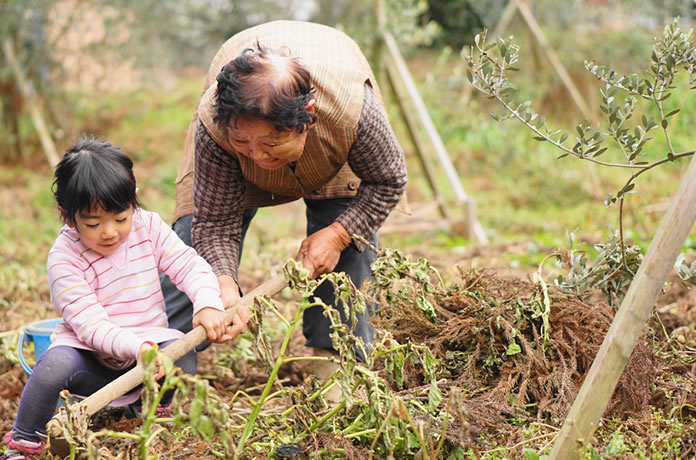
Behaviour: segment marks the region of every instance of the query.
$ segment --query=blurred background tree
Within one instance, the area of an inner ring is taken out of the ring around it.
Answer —
[[[72,105],[71,94],[88,92],[96,97],[102,92],[137,86],[158,85],[177,76],[188,68],[205,68],[219,46],[232,35],[250,26],[272,20],[283,19],[309,20],[334,26],[344,30],[367,48],[374,39],[376,31],[375,4],[369,0],[167,0],[124,0],[107,4],[96,0],[6,0],[0,4],[0,37],[10,43],[28,80],[36,93],[50,131],[59,139],[70,127]],[[7,65],[0,69],[0,105],[2,109],[0,123],[0,159],[15,161],[23,157],[23,145],[31,152],[36,143],[30,122],[23,117],[26,104]],[[426,0],[387,0],[387,10],[390,30],[408,46],[427,43],[437,31],[431,26],[421,26],[423,13],[427,7]]]
[[[98,96],[102,92],[138,85],[161,86],[162,82],[177,78],[189,68],[203,69],[220,44],[234,34],[252,25],[275,19],[309,20],[337,27],[355,38],[363,48],[370,48],[377,32],[374,0],[123,0],[106,4],[97,0],[6,0],[0,4],[0,37],[12,44],[27,77],[36,91],[50,130],[56,138],[68,135],[75,94]],[[583,58],[597,54],[597,48],[603,48],[609,64],[629,60],[634,53],[646,53],[645,40],[652,34],[629,34],[625,29],[639,27],[656,28],[678,15],[688,22],[694,11],[693,0],[527,0],[563,62],[582,62]],[[405,53],[411,49],[432,49],[437,53],[446,46],[456,50],[471,42],[473,36],[484,28],[494,29],[509,0],[386,0],[387,27],[396,38]],[[24,101],[6,64],[0,68],[0,157],[12,161],[22,158],[23,146],[29,153],[37,149],[36,137],[26,116]],[[554,81],[529,87],[530,97],[554,94]],[[526,34],[524,28],[513,22],[505,33]],[[579,36],[590,37],[601,30],[603,40],[578,40]],[[451,81],[444,89],[459,87]]]

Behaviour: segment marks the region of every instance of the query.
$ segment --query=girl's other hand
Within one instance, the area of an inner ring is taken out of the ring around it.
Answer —
[[[207,333],[208,339],[211,343],[224,343],[236,337],[241,331],[237,330],[234,326],[228,325],[225,319],[225,312],[216,309],[211,307],[205,307],[198,311],[193,317],[192,327],[203,326]]]
[[[144,353],[150,349],[154,348],[155,344],[149,341],[145,341],[141,346],[138,353],[138,359],[137,357],[138,364],[143,365],[142,361]],[[154,376],[156,381],[160,379],[165,376],[165,370],[162,364],[161,360],[158,355],[155,360],[155,363],[157,367],[157,370]]]

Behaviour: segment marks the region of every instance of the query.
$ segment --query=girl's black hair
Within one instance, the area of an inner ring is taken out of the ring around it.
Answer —
[[[141,206],[136,193],[136,182],[133,171],[133,162],[120,148],[109,143],[90,139],[82,138],[68,151],[56,167],[52,189],[57,204],[65,210],[64,221],[75,223],[75,215],[80,211],[92,211],[99,207],[108,212],[120,213],[132,206],[136,208]]]

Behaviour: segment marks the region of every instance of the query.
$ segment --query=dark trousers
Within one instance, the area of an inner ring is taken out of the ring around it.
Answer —
[[[161,281],[170,327],[178,329],[185,333],[192,329],[192,304],[185,294],[177,290],[167,276],[163,274]],[[304,200],[306,205],[307,231],[308,236],[330,225],[350,205],[351,197],[325,200]],[[359,290],[364,280],[372,278],[370,266],[376,259],[376,254],[367,248],[360,253],[352,243],[342,253],[334,272],[346,272]],[[332,344],[329,335],[331,331],[329,319],[323,315],[323,307],[312,307],[304,312],[303,323],[303,333],[306,339],[305,346],[332,349]],[[356,316],[358,320],[354,330],[355,335],[362,338],[366,345],[374,341],[374,331],[369,322],[369,307],[365,314]],[[174,224],[173,229],[186,244],[191,245],[191,228],[192,216],[184,216]],[[325,284],[318,288],[315,293],[325,304],[336,307],[333,285]],[[256,209],[249,209],[244,212],[242,235],[242,244],[251,221],[256,213]],[[371,236],[370,242],[377,246],[376,234]],[[347,321],[342,308],[337,308],[341,314],[343,321]],[[205,349],[206,345],[198,349]],[[240,247],[240,259],[242,251]]]

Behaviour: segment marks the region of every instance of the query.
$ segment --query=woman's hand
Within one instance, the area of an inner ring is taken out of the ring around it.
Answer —
[[[350,244],[352,240],[346,229],[339,222],[333,222],[332,224],[312,234],[303,241],[297,255],[297,259],[302,261],[303,265],[309,272],[309,278],[314,279],[323,274],[330,273],[337,265],[342,251]]]
[[[233,277],[229,275],[222,275],[218,277],[218,282],[221,290],[221,294],[223,305],[225,309],[231,308],[234,304],[238,302],[240,298],[239,288]],[[228,333],[233,338],[240,334],[245,328],[250,318],[250,311],[248,307],[240,305],[232,321],[232,325],[227,329]]]
[[[208,339],[211,343],[224,343],[234,338],[237,334],[232,326],[227,324],[225,317],[225,312],[211,307],[205,307],[194,314],[192,323],[194,327],[203,326],[207,333]]]
[[[138,364],[142,366],[143,354],[155,346],[154,342],[146,341],[141,346],[139,350],[137,360]],[[165,374],[165,369],[163,365],[159,356],[156,356],[155,363],[157,367],[157,370],[154,376],[155,380],[161,379]]]

